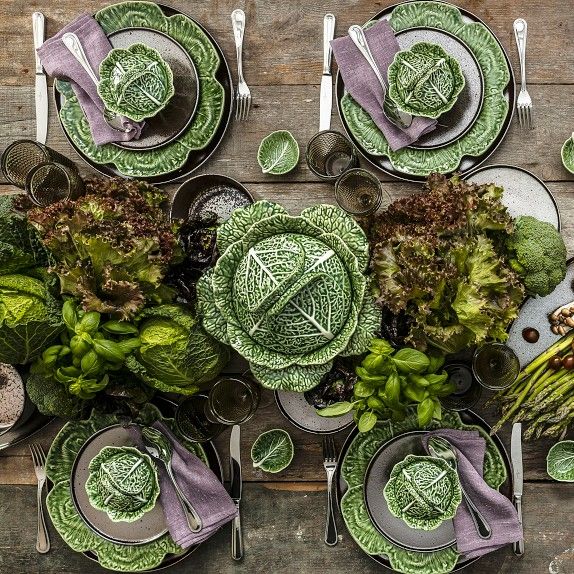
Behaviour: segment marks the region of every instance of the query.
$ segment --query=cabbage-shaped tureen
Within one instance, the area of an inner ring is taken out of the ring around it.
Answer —
[[[100,81],[98,87],[98,93],[107,109],[113,112],[127,117],[135,121],[139,121],[153,116],[163,109],[174,94],[173,73],[169,66],[155,49],[143,44],[135,44],[126,49],[113,49],[100,64]]]
[[[130,522],[138,520],[147,512],[153,509],[160,491],[156,467],[149,456],[132,447],[104,447],[91,461],[89,465],[89,475],[85,487],[91,504],[95,508],[106,512],[111,520],[115,522],[123,521]]]
[[[445,460],[426,456],[408,455],[404,460],[396,464],[391,472],[390,479],[384,489],[384,495],[391,513],[395,516],[402,519],[412,528],[427,530],[434,530],[445,520],[453,518],[462,499],[462,493],[457,473]]]
[[[317,385],[324,374],[330,370],[334,356],[360,354],[368,348],[370,339],[380,326],[380,314],[367,289],[367,281],[364,275],[368,262],[368,242],[361,228],[341,209],[328,205],[317,205],[304,210],[300,216],[291,216],[279,205],[264,200],[238,210],[218,229],[217,246],[221,255],[215,267],[200,280],[197,287],[199,303],[205,329],[217,339],[230,345],[250,362],[252,372],[264,387],[304,392]]]
[[[422,42],[414,45],[408,50],[398,52],[388,69],[389,95],[399,109],[412,115],[436,118],[452,108],[465,84],[465,79],[457,60],[446,53],[442,47],[431,43]]]

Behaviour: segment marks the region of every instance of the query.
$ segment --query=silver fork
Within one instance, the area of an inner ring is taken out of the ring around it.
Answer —
[[[332,495],[332,487],[333,479],[337,465],[337,457],[335,445],[333,437],[329,435],[323,437],[323,450],[324,466],[327,476],[327,493],[328,497],[327,506],[327,519],[325,533],[325,544],[332,546],[337,544],[338,540],[336,523],[334,513]]]
[[[521,88],[517,100],[517,111],[519,123],[521,127],[527,127],[531,129],[533,127],[532,116],[532,100],[527,90],[526,83],[526,52],[527,30],[527,23],[524,19],[520,18],[514,21],[514,30],[518,51],[520,64],[521,78]]]
[[[242,62],[242,56],[243,40],[245,28],[245,13],[242,9],[237,9],[232,12],[231,16],[235,41],[237,58],[238,74],[238,84],[236,94],[236,120],[246,120],[250,111],[251,103],[251,95],[250,90],[243,77]]]
[[[50,549],[50,543],[45,521],[42,502],[42,494],[44,485],[46,481],[46,473],[45,469],[46,459],[43,449],[39,444],[33,443],[29,446],[31,453],[35,472],[38,483],[37,492],[38,524],[36,550],[40,553],[47,553]]]

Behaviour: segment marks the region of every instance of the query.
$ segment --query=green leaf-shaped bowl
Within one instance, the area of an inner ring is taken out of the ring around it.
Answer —
[[[280,130],[271,133],[262,140],[258,150],[257,159],[263,173],[269,173],[275,175],[282,175],[287,173],[294,169],[298,163],[300,154],[298,143],[290,132],[286,130]]]
[[[426,42],[420,42],[415,44],[408,50],[401,51],[396,54],[388,70],[389,96],[401,110],[416,116],[423,116],[431,118],[437,118],[452,108],[465,85],[465,79],[458,61],[452,57],[439,45]]]
[[[154,116],[165,107],[174,94],[173,73],[169,66],[156,50],[138,42],[127,49],[120,48],[112,49],[99,66],[100,81],[98,87],[98,93],[107,109],[113,112],[127,117],[135,121],[139,121]]]
[[[562,162],[564,166],[569,172],[574,174],[574,132],[572,136],[565,141],[561,149],[561,154]]]

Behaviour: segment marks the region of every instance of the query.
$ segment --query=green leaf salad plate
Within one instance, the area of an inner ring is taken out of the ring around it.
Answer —
[[[382,18],[388,20],[395,33],[401,50],[408,50],[420,43],[436,44],[459,63],[464,79],[464,85],[451,109],[441,115],[435,130],[423,136],[412,145],[396,151],[391,150],[386,139],[369,115],[345,90],[341,75],[337,76],[336,88],[339,111],[345,130],[367,160],[388,174],[410,181],[422,181],[432,172],[450,173],[454,171],[467,172],[486,160],[502,141],[510,124],[514,108],[515,84],[511,66],[503,47],[486,24],[469,12],[448,3],[439,1],[416,0],[385,8],[364,26],[369,28]]]
[[[379,455],[387,444],[395,444],[405,436],[408,445],[402,453],[394,452],[390,466],[404,458],[415,440],[420,443],[420,437],[416,412],[412,410],[402,422],[385,421],[379,423],[368,433],[359,433],[356,427],[349,435],[341,451],[340,457],[341,463],[336,470],[340,509],[349,533],[362,550],[381,565],[403,574],[446,574],[466,567],[477,559],[466,559],[458,554],[452,543],[439,549],[423,551],[408,549],[382,534],[381,529],[384,525],[375,523],[367,502],[366,489],[371,487],[368,482],[370,474],[382,472],[372,467],[377,459],[385,464],[386,454]],[[486,440],[486,451],[484,465],[484,478],[491,487],[499,489],[507,496],[511,495],[510,462],[502,443],[497,436],[489,437],[490,427],[477,414],[467,411],[457,413],[445,410],[441,423],[433,420],[429,430],[447,428],[477,430]],[[422,531],[426,536],[432,532]],[[381,488],[380,497],[384,498]],[[404,529],[411,530],[405,524]]]
[[[152,139],[153,147],[145,147],[146,125],[141,139],[119,144],[111,143],[97,146],[93,142],[88,122],[69,83],[59,80],[55,84],[55,97],[61,123],[70,142],[87,163],[105,175],[134,177],[158,184],[170,182],[187,176],[205,162],[219,145],[228,126],[232,104],[232,86],[229,68],[221,50],[207,31],[191,18],[170,7],[142,1],[129,1],[107,6],[94,15],[108,36],[114,48],[126,48],[132,44],[142,43],[158,50],[174,70],[174,85],[178,77],[187,79],[195,73],[197,81],[191,81],[188,92],[192,95],[197,90],[197,99],[176,105],[177,93],[162,111],[154,118],[148,119],[149,125],[159,126],[159,131]],[[173,115],[170,133],[161,133],[161,126],[164,122],[153,121],[169,111]],[[186,69],[178,71],[165,55],[171,56]]]
[[[53,484],[47,498],[47,508],[56,530],[72,550],[83,553],[107,569],[122,572],[149,571],[175,564],[190,554],[197,546],[183,550],[173,542],[168,532],[163,511],[157,499],[157,478],[151,467],[145,468],[142,464],[154,464],[143,454],[140,465],[134,465],[134,460],[139,452],[130,447],[134,445],[131,427],[138,424],[149,425],[160,419],[176,433],[173,417],[176,405],[169,400],[155,397],[153,405],[146,405],[137,419],[131,421],[127,418],[93,412],[88,420],[68,422],[57,435],[48,453],[46,466],[47,476]],[[182,443],[208,465],[221,481],[222,473],[218,455],[211,442],[200,445],[182,439]],[[130,470],[126,481],[126,467],[137,469],[137,474]],[[133,512],[146,508],[139,517],[134,517]],[[114,507],[113,517],[109,516],[110,504]],[[100,481],[94,480],[94,472],[99,474]],[[114,492],[115,499],[109,498],[109,492]],[[102,488],[108,492],[102,497]]]

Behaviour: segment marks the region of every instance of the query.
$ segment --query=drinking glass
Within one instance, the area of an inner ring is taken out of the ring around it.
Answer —
[[[364,216],[375,212],[382,205],[386,207],[391,204],[391,199],[388,193],[383,190],[381,183],[377,177],[368,171],[361,168],[353,168],[340,176],[335,185],[335,197],[339,206],[350,214],[358,216]]]
[[[520,363],[518,358],[512,349],[503,343],[495,342],[489,342],[477,348],[474,354],[472,364],[473,374],[481,385],[486,388],[492,390],[500,390],[508,387],[514,383],[520,371]]]
[[[199,393],[191,396],[178,405],[175,416],[176,427],[181,435],[194,442],[206,442],[212,440],[224,430],[225,425],[214,423],[207,419],[205,414],[207,407],[208,399],[208,395]]]
[[[260,396],[260,392],[258,384],[246,377],[237,377],[221,377],[214,383],[209,392],[206,413],[207,418],[212,422],[227,425],[241,424],[249,420],[254,414],[259,404]]]
[[[441,404],[447,409],[455,411],[461,411],[466,409],[470,409],[477,404],[482,394],[480,385],[474,376],[470,367],[463,363],[449,363],[443,366],[449,377],[448,381],[454,383],[456,387],[453,393],[445,397],[440,398]]]
[[[353,145],[344,135],[337,131],[331,130],[325,130],[314,135],[308,143],[306,151],[306,161],[311,171],[321,179],[335,181],[341,174],[350,169],[359,165],[359,160],[358,155]]]
[[[84,184],[82,179],[76,169],[65,165],[53,162],[42,162],[31,169],[28,174],[26,180],[26,191],[31,200],[36,204],[40,206],[45,206],[58,201],[78,198],[84,191]]]

